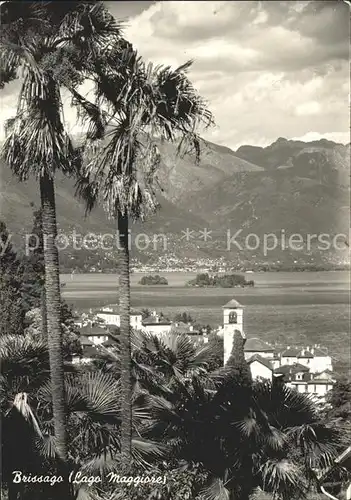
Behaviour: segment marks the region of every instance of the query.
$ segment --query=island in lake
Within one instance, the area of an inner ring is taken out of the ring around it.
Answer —
[[[187,286],[194,287],[216,287],[223,288],[246,287],[246,286],[253,287],[254,285],[254,280],[246,280],[245,276],[236,274],[219,275],[215,275],[211,276],[207,273],[201,273],[196,276],[196,278],[187,282]]]
[[[138,284],[143,285],[168,285],[168,282],[166,278],[158,275],[150,275],[146,276],[143,276],[141,279],[138,283]]]

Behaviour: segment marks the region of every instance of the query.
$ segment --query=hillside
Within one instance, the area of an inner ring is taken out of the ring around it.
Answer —
[[[279,237],[283,229],[287,234],[298,233],[305,235],[309,233],[347,234],[349,217],[349,162],[350,146],[345,146],[322,140],[309,143],[298,141],[288,141],[280,138],[267,148],[243,146],[235,152],[225,147],[208,142],[204,143],[200,165],[196,165],[192,156],[177,157],[175,145],[161,143],[162,164],[158,172],[160,211],[143,224],[139,223],[132,226],[132,233],[166,234],[168,245],[161,257],[165,263],[171,256],[175,259],[215,259],[222,257],[238,265],[242,262],[254,260],[256,264],[269,261],[291,262],[292,254],[279,248],[263,256],[262,249],[238,252],[238,248],[226,249],[226,233],[229,229],[233,235],[240,228],[243,236],[253,232],[261,238],[266,233],[274,233]],[[38,184],[33,178],[25,183],[18,183],[5,166],[1,164],[1,215],[17,238],[26,231],[30,231],[32,223],[31,201],[39,206]],[[73,229],[82,234],[111,232],[115,230],[115,222],[107,220],[102,208],[97,208],[86,219],[83,204],[74,197],[74,181],[58,174],[56,184],[58,223],[64,233],[71,233]],[[313,245],[307,252],[294,253],[294,259],[311,262],[346,261],[345,253],[334,256],[331,252],[323,253]],[[132,254],[140,260],[150,262],[161,256],[160,252],[153,248],[138,252],[134,247]],[[205,228],[212,230],[212,237],[205,243],[198,232]],[[182,232],[188,228],[196,232],[187,242]],[[110,254],[104,259],[116,262],[118,256]],[[78,261],[83,257],[75,256],[74,261]],[[87,267],[90,258],[84,257]],[[97,267],[99,259],[94,257]]]
[[[164,195],[169,199],[174,202],[179,200],[190,199],[197,193],[229,177],[234,173],[238,173],[262,171],[262,167],[256,165],[236,156],[234,152],[227,148],[205,141],[202,145],[201,159],[200,164],[196,165],[193,157],[177,158],[176,149],[172,144],[164,143],[159,145],[162,156],[162,164],[158,176],[160,184],[165,190]]]

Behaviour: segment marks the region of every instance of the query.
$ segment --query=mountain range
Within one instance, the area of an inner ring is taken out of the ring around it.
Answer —
[[[324,139],[308,143],[280,138],[267,147],[244,145],[235,150],[206,141],[203,144],[200,163],[196,164],[194,157],[190,155],[179,158],[175,144],[159,143],[162,160],[157,176],[159,187],[158,194],[161,210],[144,223],[136,223],[132,228],[133,235],[142,232],[149,235],[162,233],[166,234],[170,242],[167,255],[181,259],[185,256],[195,259],[223,257],[232,261],[281,261],[304,258],[317,262],[346,262],[348,249],[326,252],[315,243],[299,252],[285,251],[280,244],[266,256],[260,244],[258,249],[253,248],[255,239],[263,240],[265,234],[275,234],[280,242],[282,235],[300,234],[305,238],[309,234],[325,234],[331,237],[339,233],[347,235],[349,230],[349,173],[350,145],[342,145]],[[31,202],[39,206],[38,186],[35,178],[20,184],[3,163],[0,167],[1,192],[0,209],[2,217],[15,237],[31,230],[32,222]],[[74,181],[59,174],[56,180],[56,194],[58,223],[61,230],[67,234],[74,229],[81,234],[110,232],[115,229],[115,222],[107,219],[101,207],[85,217],[83,203],[74,196]],[[249,234],[253,234],[249,248],[238,249],[236,244],[228,246],[228,237],[240,230],[241,245]],[[158,252],[149,249],[145,252],[134,250],[134,255],[141,260],[155,259]],[[202,232],[205,228],[212,233],[206,239]],[[182,231],[194,231],[188,238]]]

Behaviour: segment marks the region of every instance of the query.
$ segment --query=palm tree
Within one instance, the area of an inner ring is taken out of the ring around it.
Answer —
[[[323,423],[311,400],[281,384],[259,383],[253,385],[249,392],[247,385],[240,383],[236,374],[225,372],[208,375],[194,367],[197,375],[190,377],[179,376],[171,370],[167,388],[152,395],[135,391],[133,398],[133,457],[139,469],[147,466],[150,459],[156,468],[160,460],[174,459],[178,465],[185,462],[184,472],[198,462],[204,472],[193,493],[201,493],[201,500],[248,499],[251,492],[258,488],[281,500],[304,497],[317,475],[331,463],[340,437],[338,431]],[[2,365],[0,384],[2,419],[7,431],[3,444],[4,460],[9,475],[11,466],[30,472],[50,471],[56,448],[53,437],[52,400],[47,349],[43,340],[20,336],[4,336],[0,341],[0,358]],[[120,470],[121,387],[112,374],[93,372],[66,376],[66,401],[68,413],[69,450],[75,464],[75,469],[91,475]],[[35,497],[49,499],[48,492],[36,490]],[[244,459],[249,453],[253,464],[248,468]],[[160,485],[159,498],[167,497],[167,493]],[[18,443],[16,439],[20,434],[22,440]],[[184,356],[180,356],[180,367]]]
[[[2,472],[3,486],[7,485],[10,500],[17,500],[19,485],[13,483],[12,470],[21,470],[25,474],[41,464],[43,460],[36,451],[35,442],[39,429],[37,418],[29,403],[43,383],[49,380],[50,375],[47,345],[42,338],[33,339],[25,336],[16,334],[17,335],[4,335],[0,337],[0,359],[1,365],[0,388],[0,402],[2,433],[1,451],[2,459]]]
[[[131,338],[132,349],[131,353],[132,371],[133,393],[148,393],[162,395],[164,391],[168,391],[174,377],[183,380],[195,374],[206,373],[216,357],[220,347],[206,344],[197,346],[187,335],[166,333],[160,336],[132,329]],[[121,347],[116,336],[117,343],[111,348],[100,346],[100,360],[104,364],[99,368],[119,379],[121,375]]]
[[[12,482],[12,470],[20,470],[24,473],[41,474],[53,473],[54,458],[57,452],[57,444],[54,438],[52,395],[50,380],[48,349],[43,338],[17,335],[5,335],[0,340],[0,357],[2,368],[0,380],[0,404],[4,438],[2,442],[3,477],[11,498],[17,500],[18,493],[25,494],[21,487]],[[121,416],[120,401],[121,386],[111,374],[95,372],[65,374],[65,388],[69,442],[69,452],[73,462],[74,471],[86,474],[104,475],[110,471],[118,472],[120,465],[119,461]],[[140,467],[145,467],[146,461],[162,456],[164,446],[142,438],[142,430],[148,423],[150,416],[142,397],[136,394],[133,398],[133,458]],[[30,498],[51,499],[50,492],[36,483],[28,493]],[[56,490],[54,498],[58,495]]]
[[[203,497],[207,500],[247,500],[252,492],[259,487],[277,499],[302,498],[315,482],[316,476],[315,471],[325,469],[335,455],[335,444],[340,436],[336,430],[323,424],[311,400],[284,385],[265,383],[254,384],[250,390],[238,381],[236,374],[223,372],[221,376],[193,377],[191,381],[174,380],[171,393],[163,397],[153,395],[148,398],[154,419],[154,426],[149,430],[154,439],[165,440],[171,447],[172,457],[179,461],[184,460],[189,464],[201,462],[208,473],[208,479],[202,486]]]
[[[117,47],[112,47],[109,53],[104,55],[103,62],[95,64],[96,84],[96,101],[93,103],[77,98],[77,103],[82,107],[82,116],[89,124],[89,135],[91,139],[98,137],[104,139],[88,141],[83,149],[83,167],[79,173],[77,192],[87,201],[87,210],[91,210],[100,198],[109,216],[117,221],[120,257],[119,266],[119,296],[120,308],[122,405],[123,409],[122,432],[122,460],[126,471],[130,467],[131,451],[131,405],[132,383],[130,317],[129,240],[129,220],[142,219],[149,213],[155,211],[158,205],[155,193],[155,176],[160,159],[156,138],[178,143],[178,150],[189,151],[190,143],[199,159],[199,138],[196,131],[199,124],[211,125],[212,116],[188,79],[186,73],[190,66],[190,62],[174,70],[168,67],[146,66],[128,43],[123,52]]]
[[[71,172],[74,159],[74,148],[64,128],[60,87],[64,84],[69,90],[81,83],[88,70],[88,62],[99,48],[119,36],[119,27],[99,2],[74,2],[59,4],[55,2],[16,4],[5,2],[1,6],[2,29],[0,42],[1,86],[15,78],[19,67],[23,70],[16,117],[8,122],[8,135],[3,148],[3,156],[14,172],[22,181],[32,174],[39,178],[43,228],[47,322],[55,430],[59,460],[65,465],[67,461],[67,450],[62,336],[60,320],[60,295],[58,250],[55,243],[57,234],[54,177],[57,170]]]

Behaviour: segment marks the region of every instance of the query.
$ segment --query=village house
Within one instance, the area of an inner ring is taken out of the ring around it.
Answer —
[[[98,356],[99,352],[95,345],[88,339],[84,337],[80,339],[80,340],[82,347],[82,351],[83,351],[81,355],[75,354],[77,355],[73,355],[71,360],[72,364],[88,364],[92,363],[97,356]]]
[[[160,315],[158,315],[156,311],[153,311],[151,315],[143,320],[142,323],[141,329],[151,334],[158,335],[165,333],[170,333],[172,326],[172,322],[165,318]]]
[[[88,339],[92,344],[93,345],[100,345],[109,340],[109,333],[107,329],[99,326],[87,325],[89,326],[82,327],[80,330],[80,339],[82,344],[82,339]]]
[[[281,353],[281,364],[284,365],[292,365],[297,363],[298,361],[297,357],[299,353],[299,349],[288,346],[286,350]]]
[[[247,362],[249,364],[252,377],[255,380],[272,380],[273,369],[270,362],[265,358],[258,354],[254,354],[253,356],[249,358]]]
[[[109,307],[104,307],[96,313],[96,317],[104,321],[108,325],[115,325],[120,327],[120,314],[119,307],[115,306],[107,306]],[[142,329],[142,313],[135,310],[131,310],[130,317],[130,324],[132,328],[137,329]]]

